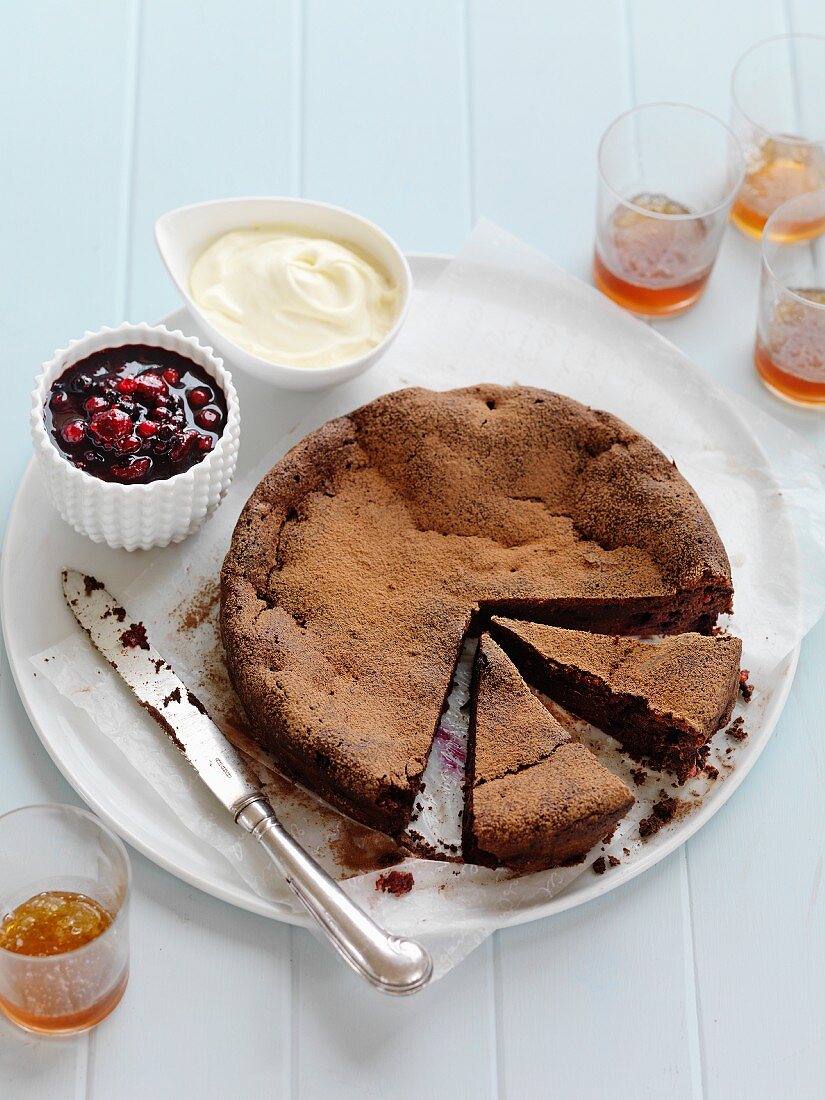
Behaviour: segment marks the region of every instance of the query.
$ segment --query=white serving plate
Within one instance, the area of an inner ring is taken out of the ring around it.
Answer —
[[[308,918],[261,898],[244,883],[219,853],[189,832],[168,807],[86,715],[67,701],[42,677],[37,677],[29,658],[69,634],[75,624],[62,599],[59,575],[65,565],[104,575],[115,592],[128,586],[164,550],[128,553],[93,544],[66,526],[48,501],[33,461],[25,472],[9,517],[0,580],[4,635],[11,669],[23,702],[37,734],[63,775],[86,803],[127,842],[177,877],[241,908],[290,923],[309,924]],[[760,691],[748,711],[748,741],[737,752],[736,769],[715,785],[693,812],[651,838],[640,853],[605,875],[582,874],[554,898],[516,910],[501,924],[518,924],[578,906],[617,887],[646,870],[680,846],[719,810],[742,782],[770,739],[787,698],[798,661],[798,647],[759,685]],[[238,476],[256,465],[279,436],[302,419],[317,397],[311,394],[274,393],[271,388],[250,379],[237,378],[244,423]],[[446,257],[415,255],[409,257],[417,291],[426,289],[445,267]],[[203,337],[189,314],[182,309],[163,319],[168,328]],[[728,425],[731,437],[739,436],[747,449],[759,445],[739,418]]]

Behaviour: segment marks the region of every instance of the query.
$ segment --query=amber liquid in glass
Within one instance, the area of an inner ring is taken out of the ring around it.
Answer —
[[[786,143],[778,143],[770,139],[762,143],[759,162],[748,172],[731,211],[731,219],[742,231],[756,239],[760,238],[766,221],[776,208],[789,199],[825,187],[825,152],[817,146],[792,145],[793,138]],[[790,242],[815,236],[823,230],[822,219],[815,221],[787,222],[777,239]]]
[[[755,366],[764,383],[777,394],[794,403],[810,406],[825,406],[825,309],[811,308],[794,299],[784,299],[779,302],[769,323],[766,339],[758,334],[754,355]],[[825,306],[825,289],[809,288],[793,290],[801,298]]]
[[[5,915],[0,924],[0,949],[34,959],[65,955],[93,941],[110,927],[113,918],[105,908],[87,895],[70,891],[47,891],[33,896]],[[43,1011],[32,1011],[0,995],[0,1007],[11,1020],[30,1030],[47,1033],[63,1033],[81,1031],[93,1026],[107,1016],[121,999],[128,980],[128,972],[124,971],[115,984],[90,1004],[76,1010],[71,1009],[71,993],[60,989],[53,972],[48,973],[33,966],[26,979],[25,1004],[42,1004]]]
[[[637,195],[631,201],[639,210],[619,207],[611,217],[605,233],[610,258],[605,260],[597,247],[593,269],[594,281],[600,290],[624,308],[646,316],[666,316],[678,314],[687,309],[701,296],[710,275],[712,264],[707,264],[707,230],[701,218],[677,217],[672,215],[690,215],[688,208],[663,195]],[[672,217],[649,217],[641,211],[645,210]]]

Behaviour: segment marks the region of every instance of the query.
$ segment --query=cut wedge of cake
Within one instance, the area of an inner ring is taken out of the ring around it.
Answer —
[[[605,768],[586,748],[574,740],[533,694],[511,661],[488,635],[481,636],[474,672],[468,756],[467,790],[463,834],[464,861],[531,871],[582,861],[589,849],[613,830],[635,800],[625,784]]]
[[[730,635],[708,636],[689,632],[651,642],[494,617],[489,629],[531,684],[567,709],[615,737],[634,758],[675,774],[681,784],[703,766],[710,739],[730,718],[738,690],[741,640]]]

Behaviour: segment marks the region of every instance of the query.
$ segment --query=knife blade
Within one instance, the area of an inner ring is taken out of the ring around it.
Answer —
[[[235,815],[242,803],[260,793],[260,788],[248,778],[248,770],[235,750],[208,715],[204,707],[151,644],[142,623],[133,619],[96,578],[66,569],[63,573],[63,591],[70,609],[95,646],[132,690],[139,702],[161,726],[220,802]]]
[[[162,728],[218,800],[253,837],[260,842],[285,879],[333,945],[355,971],[383,992],[402,995],[422,989],[432,975],[432,962],[426,950],[414,940],[389,935],[359,907],[282,826],[256,780],[250,774],[242,758],[209,716],[206,709],[151,644],[144,624],[125,609],[98,579],[75,570],[65,569],[62,574],[63,590],[67,605],[96,648],[131,689],[138,701]]]

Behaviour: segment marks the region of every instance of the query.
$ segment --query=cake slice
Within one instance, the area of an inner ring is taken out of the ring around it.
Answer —
[[[594,844],[611,832],[633,803],[633,796],[622,781],[605,769],[585,747],[574,741],[531,691],[513,664],[488,635],[481,636],[474,672],[468,753],[467,792],[463,826],[463,854],[466,862],[532,871],[581,861]]]
[[[655,643],[493,617],[490,628],[493,635],[533,685],[567,709],[615,737],[634,758],[675,774],[681,784],[702,768],[710,739],[730,718],[738,690],[741,640],[729,635],[708,636],[692,633],[673,635]]]

